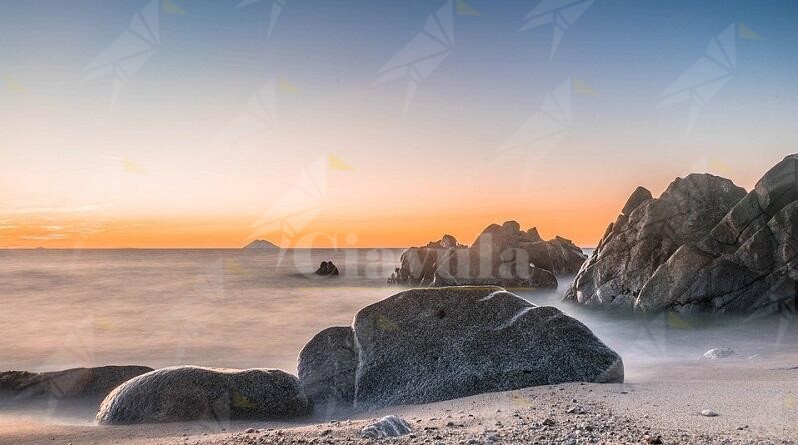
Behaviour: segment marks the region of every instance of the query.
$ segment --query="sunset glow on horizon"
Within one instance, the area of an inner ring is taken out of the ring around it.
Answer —
[[[595,2],[553,46],[552,27],[524,29],[524,18],[537,3],[469,1],[360,2],[350,8],[326,2],[292,2],[274,19],[270,1],[236,7],[237,2],[172,1],[167,9],[154,0],[135,0],[121,6],[83,0],[67,8],[55,2],[6,4],[0,13],[0,98],[4,107],[0,141],[0,248],[238,248],[257,238],[287,247],[402,247],[422,245],[449,233],[467,245],[488,225],[514,219],[524,228],[537,227],[544,239],[560,235],[588,248],[596,244],[636,186],[643,185],[657,197],[674,178],[696,172],[725,176],[749,191],[763,172],[795,149],[798,90],[795,86],[796,5],[785,1],[762,9],[751,3],[730,2],[723,7],[682,2],[684,6]],[[723,54],[732,68],[701,79],[701,60]],[[710,94],[703,86],[721,79]],[[689,100],[702,94],[700,107]],[[648,17],[643,27],[633,17]]]

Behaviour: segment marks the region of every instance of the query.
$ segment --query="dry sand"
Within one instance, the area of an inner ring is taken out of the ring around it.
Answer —
[[[392,443],[468,444],[511,443],[798,443],[798,354],[757,359],[734,358],[715,361],[701,360],[652,364],[632,369],[625,384],[566,384],[487,394],[425,405],[394,407],[374,412],[355,414],[335,420],[320,418],[294,423],[258,422],[210,422],[122,427],[102,427],[89,424],[88,410],[72,416],[84,416],[81,426],[75,417],[66,421],[56,416],[18,418],[0,417],[0,444],[131,444],[182,444],[369,443],[360,437],[360,430],[373,420],[388,414],[401,415],[413,426],[413,434],[386,441]],[[715,410],[720,416],[706,418],[699,413],[705,409]]]

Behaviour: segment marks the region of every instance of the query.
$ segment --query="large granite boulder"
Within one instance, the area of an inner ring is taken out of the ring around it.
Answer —
[[[579,303],[628,306],[644,312],[671,310],[686,312],[731,312],[763,315],[779,311],[785,304],[794,303],[798,293],[798,169],[798,155],[791,155],[771,169],[748,194],[727,180],[707,175],[692,175],[674,182],[660,198],[643,201],[628,216],[623,215],[613,224],[566,294],[566,298]],[[668,208],[668,204],[659,204],[687,181],[699,177],[705,178],[679,193],[681,205]]]
[[[140,366],[105,366],[92,368],[77,368],[54,372],[34,373],[22,371],[10,371],[0,373],[0,400],[6,399],[17,401],[40,399],[83,399],[99,401],[109,394],[114,388],[135,377],[151,371],[151,368]]]
[[[355,375],[358,364],[358,353],[355,345],[354,334],[350,327],[331,327],[320,332],[309,341],[299,354],[298,363],[298,376],[304,393],[313,400],[316,407],[325,406],[351,406],[354,400],[355,392]]]
[[[206,420],[267,420],[306,416],[312,412],[312,403],[302,391],[297,378],[281,370],[265,369],[233,370],[183,366],[160,369],[137,377],[123,384],[110,393],[103,402],[96,417],[100,424],[111,425]]]
[[[417,286],[493,285],[505,287],[542,288],[557,288],[556,274],[575,274],[587,258],[581,249],[570,241],[560,236],[546,242],[541,238],[536,228],[523,231],[516,221],[508,221],[501,225],[492,224],[481,233],[470,247],[458,244],[454,238],[447,235],[442,240],[420,248],[411,248],[403,253],[400,267],[389,279],[389,283]]]
[[[605,345],[583,324],[552,307],[538,307],[515,295],[497,287],[444,287],[405,291],[362,309],[356,316],[353,325],[359,363],[355,377],[355,407],[367,409],[400,404],[417,404],[462,397],[481,393],[568,382],[623,382],[623,363],[619,355]]]

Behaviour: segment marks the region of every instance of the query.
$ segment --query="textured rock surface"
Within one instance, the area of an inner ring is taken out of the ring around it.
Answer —
[[[580,271],[565,298],[579,303],[628,306],[644,312],[671,310],[686,312],[731,312],[766,315],[795,303],[798,292],[798,155],[791,155],[767,172],[748,195],[727,180],[709,175],[692,175],[674,182],[660,198],[643,201],[628,216],[622,215],[609,229],[592,256]]]
[[[354,333],[350,327],[332,327],[322,331],[312,338],[302,350],[299,355],[298,364],[298,375],[303,391],[318,406],[329,404],[351,406],[354,400],[355,390],[355,378],[358,362],[358,355],[354,340]]]
[[[638,186],[632,194],[628,199],[622,210],[622,214],[628,216],[637,208],[643,203],[653,198],[651,192],[645,188]]]
[[[523,232],[516,221],[508,221],[501,225],[491,224],[479,235],[470,248],[459,244],[453,237],[447,235],[441,240],[425,247],[408,249],[402,256],[401,265],[389,279],[389,283],[418,286],[493,285],[508,287],[542,287],[549,288],[557,286],[555,274],[572,274],[579,270],[586,258],[581,249],[568,240],[559,236],[549,241],[542,240],[535,227]]]
[[[115,388],[126,381],[142,374],[152,371],[151,368],[139,366],[107,366],[92,368],[77,368],[54,372],[34,373],[19,371],[0,372],[0,398],[10,398],[16,400],[24,400],[40,398],[73,399],[86,399],[101,400]]]
[[[441,240],[429,243],[425,246],[421,247],[412,247],[404,251],[400,259],[400,265],[388,279],[388,284],[395,284],[417,286],[428,286],[432,284],[435,276],[435,272],[438,267],[441,260],[454,251],[467,248],[461,244],[451,235],[444,235]]]
[[[532,266],[526,258],[525,252],[514,249],[504,250],[498,258],[491,258],[486,254],[481,256],[472,249],[462,249],[453,252],[444,259],[436,270],[432,286],[436,287],[449,286],[495,286],[517,288],[556,288],[558,284],[556,277],[548,270]],[[480,262],[487,258],[490,262],[480,266]],[[471,270],[482,271],[472,275]]]
[[[669,259],[683,245],[693,246],[714,227],[723,217],[744,195],[745,191],[725,179],[706,174],[692,174],[683,179],[676,179],[659,198],[644,200],[635,206],[627,204],[626,210],[633,208],[628,215],[622,214],[609,227],[592,255],[580,270],[572,286],[566,293],[566,298],[580,303],[632,307],[641,291],[657,269]],[[638,188],[628,202],[636,202],[635,195],[646,195]]]
[[[384,417],[377,422],[362,429],[361,435],[363,438],[378,439],[382,439],[392,437],[396,437],[409,434],[412,430],[409,424],[402,418],[394,415],[390,415]]]
[[[552,307],[536,307],[525,300],[498,287],[445,287],[441,288],[407,290],[365,308],[355,316],[354,328],[360,363],[357,370],[355,405],[359,408],[370,408],[400,404],[416,404],[462,397],[485,392],[500,391],[539,385],[578,381],[595,382],[623,382],[623,364],[621,358],[598,339],[583,324]]]
[[[307,416],[312,410],[312,403],[303,393],[297,378],[282,371],[269,369],[229,370],[185,366],[160,369],[137,377],[116,388],[103,402],[97,415],[98,422],[106,425],[186,421],[209,419],[222,420],[248,419],[261,420]]]

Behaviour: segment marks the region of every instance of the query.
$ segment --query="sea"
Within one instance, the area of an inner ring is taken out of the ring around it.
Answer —
[[[402,290],[385,282],[398,263],[402,249],[298,249],[279,250],[191,249],[48,250],[0,250],[0,370],[48,371],[77,367],[136,364],[155,368],[183,364],[231,368],[278,368],[295,373],[298,352],[314,334],[327,327],[350,325],[357,310]],[[706,349],[731,346],[741,357],[752,358],[794,347],[796,339],[795,313],[754,320],[741,317],[691,318],[673,312],[649,316],[578,307],[560,300],[574,277],[560,277],[558,290],[517,292],[535,304],[554,305],[583,322],[624,358],[627,374],[662,360],[699,360]],[[338,278],[319,277],[312,274],[321,261],[332,260],[342,272]]]

